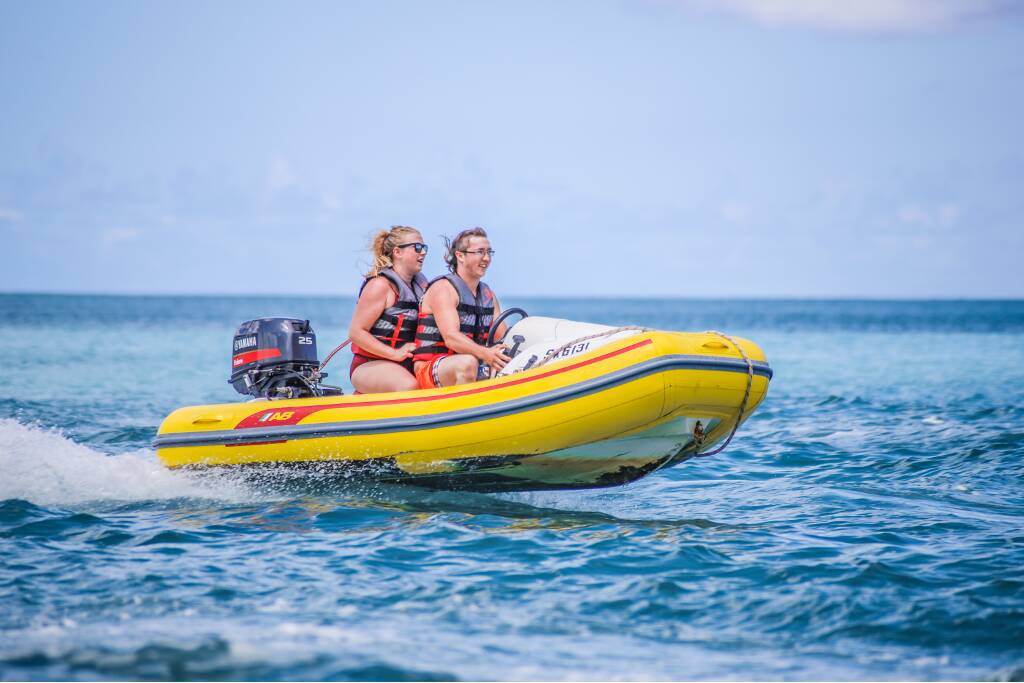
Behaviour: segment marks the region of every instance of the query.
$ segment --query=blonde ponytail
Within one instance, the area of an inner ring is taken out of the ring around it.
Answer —
[[[370,244],[370,249],[374,260],[370,270],[364,275],[368,278],[377,276],[384,269],[393,267],[391,255],[394,248],[399,245],[406,236],[419,233],[415,228],[395,225],[388,230],[380,230],[375,233]]]

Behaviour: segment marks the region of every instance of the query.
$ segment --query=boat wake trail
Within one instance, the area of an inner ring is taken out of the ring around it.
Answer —
[[[0,470],[5,474],[0,479],[0,500],[20,499],[39,505],[65,506],[96,502],[126,502],[188,498],[211,499],[228,502],[252,501],[252,492],[229,478],[200,477],[187,473],[170,471],[160,464],[152,450],[142,449],[118,455],[109,455],[72,441],[57,431],[24,424],[14,419],[0,419]]]

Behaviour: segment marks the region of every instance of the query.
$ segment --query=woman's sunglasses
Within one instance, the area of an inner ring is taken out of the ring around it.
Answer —
[[[399,248],[413,247],[417,254],[424,254],[428,252],[429,247],[427,244],[419,242],[414,243],[408,243],[397,245],[398,249]]]

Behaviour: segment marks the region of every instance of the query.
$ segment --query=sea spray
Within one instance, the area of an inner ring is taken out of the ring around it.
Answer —
[[[0,419],[0,500],[20,499],[39,505],[64,507],[93,502],[120,502],[175,499],[180,498],[206,498],[227,501],[239,501],[252,499],[251,490],[236,485],[232,477],[200,476],[194,473],[170,471],[161,464],[152,450],[143,448],[117,455],[109,455],[72,441],[55,429],[23,424],[13,419]]]

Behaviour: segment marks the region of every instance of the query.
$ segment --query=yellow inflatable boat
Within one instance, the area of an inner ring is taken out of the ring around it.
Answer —
[[[652,472],[707,453],[727,439],[764,399],[772,372],[761,349],[751,341],[713,333],[683,333],[607,327],[542,318],[524,318],[505,337],[516,340],[515,357],[501,376],[457,387],[386,394],[313,397],[185,407],[166,417],[153,444],[167,467],[311,467],[334,470],[345,476],[365,476],[384,481],[484,491],[603,487],[628,483]]]

